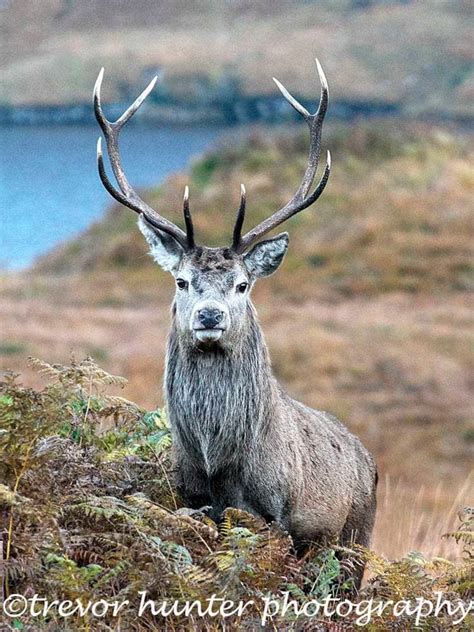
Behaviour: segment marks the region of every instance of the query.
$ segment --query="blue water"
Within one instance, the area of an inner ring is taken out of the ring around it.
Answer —
[[[36,257],[88,227],[92,221],[100,218],[112,200],[100,183],[96,166],[96,142],[99,131],[93,127],[0,127],[0,269],[16,269],[28,266]],[[206,128],[160,128],[132,126],[123,130],[121,147],[124,167],[131,183],[137,187],[151,186],[160,183],[170,173],[184,168],[192,157],[198,155],[213,142],[222,130]]]

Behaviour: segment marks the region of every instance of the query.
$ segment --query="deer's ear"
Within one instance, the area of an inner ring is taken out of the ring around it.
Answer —
[[[166,271],[172,271],[177,268],[181,260],[184,251],[181,245],[170,235],[162,231],[156,229],[149,224],[141,214],[138,221],[139,228],[148,243],[150,247],[150,253],[156,262]]]
[[[250,274],[258,278],[268,276],[277,270],[285,255],[288,247],[289,239],[288,233],[284,232],[274,238],[257,243],[244,257],[244,262]]]

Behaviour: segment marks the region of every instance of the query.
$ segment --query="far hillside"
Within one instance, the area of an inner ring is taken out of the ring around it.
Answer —
[[[1,81],[0,106],[89,104],[91,89],[100,67],[106,66],[108,75],[103,98],[116,102],[127,101],[155,73],[161,78],[155,98],[194,106],[233,103],[236,99],[272,94],[275,89],[271,77],[275,75],[302,97],[313,98],[317,90],[312,58],[319,56],[327,72],[334,102],[339,103],[339,112],[344,113],[344,104],[358,112],[377,105],[392,108],[406,116],[424,116],[468,118],[473,116],[472,44],[469,29],[470,5],[464,0],[440,0],[436,2],[389,0],[259,0],[251,2],[246,0],[194,2],[155,0],[88,0],[49,0],[33,3],[27,0],[11,0],[0,5],[2,39],[0,61]]]
[[[471,287],[469,198],[473,184],[471,165],[472,151],[470,137],[431,127],[380,123],[330,127],[322,144],[331,149],[333,166],[329,185],[315,206],[291,219],[284,227],[291,232],[291,245],[284,269],[271,281],[291,299],[322,294],[337,297],[372,296],[394,292],[429,295],[434,293],[464,291]],[[256,224],[288,201],[299,184],[306,165],[308,141],[305,128],[295,134],[295,128],[280,128],[270,137],[266,129],[256,127],[247,136],[227,134],[213,150],[190,166],[189,173],[173,175],[162,187],[144,193],[145,200],[178,223],[182,223],[182,194],[186,184],[190,186],[193,217],[199,240],[208,245],[223,245],[229,242],[242,181],[246,184],[248,203],[246,227]],[[143,238],[135,228],[136,214],[116,204],[105,219],[80,238],[50,254],[39,262],[37,270],[59,273],[123,268],[127,274],[131,270],[156,268],[150,258],[144,258]]]

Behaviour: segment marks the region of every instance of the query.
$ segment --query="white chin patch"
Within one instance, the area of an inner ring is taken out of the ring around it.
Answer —
[[[206,330],[195,330],[195,335],[197,339],[201,342],[207,343],[212,342],[218,341],[221,337],[224,331],[220,330],[217,330],[210,329]]]

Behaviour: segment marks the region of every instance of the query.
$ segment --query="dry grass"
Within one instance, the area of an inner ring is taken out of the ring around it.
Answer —
[[[457,559],[460,552],[457,543],[442,537],[456,529],[460,508],[472,505],[474,498],[472,494],[474,472],[472,472],[459,487],[440,482],[431,487],[422,485],[417,488],[413,483],[402,479],[392,479],[387,475],[379,482],[378,500],[379,504],[373,542],[373,549],[391,560],[409,551],[418,551],[429,559],[440,557],[450,559]]]
[[[356,128],[331,137],[330,144],[339,155],[331,186],[318,208],[317,221],[310,213],[291,223],[290,255],[277,275],[257,285],[254,295],[277,375],[291,394],[308,404],[337,414],[374,451],[381,475],[378,521],[375,536],[375,549],[393,558],[415,548],[429,555],[454,556],[454,549],[439,536],[452,528],[456,512],[464,505],[473,504],[469,482],[474,434],[470,424],[471,302],[467,292],[469,255],[469,206],[472,187],[467,143],[441,133],[401,136],[384,128],[378,136]],[[28,354],[65,363],[73,350],[77,357],[91,353],[107,370],[130,379],[124,396],[150,409],[162,404],[161,384],[173,282],[151,264],[129,214],[121,214],[119,222],[98,224],[78,243],[54,253],[28,274],[9,275],[1,280],[0,316],[2,321],[1,365],[22,371],[26,382],[37,385],[37,376],[25,367]],[[203,240],[222,241],[229,230],[229,215],[221,213],[242,177],[248,185],[251,222],[285,199],[296,183],[304,150],[300,140],[267,141],[257,134],[244,149],[237,144],[222,153],[216,167],[211,156],[192,168],[193,198],[198,233]],[[150,194],[161,208],[176,208],[185,178],[176,175],[160,192]],[[315,265],[316,254],[325,260]]]
[[[380,507],[375,537],[375,550],[396,558],[414,548],[427,554],[444,556],[453,553],[455,546],[440,541],[440,535],[451,530],[457,510],[474,502],[466,482],[466,473],[472,460],[472,445],[469,441],[469,411],[467,365],[468,356],[465,348],[467,304],[463,297],[452,298],[448,310],[444,302],[421,301],[415,307],[410,296],[393,295],[373,300],[350,299],[337,304],[308,303],[296,306],[275,299],[271,302],[256,299],[277,375],[291,393],[306,403],[338,414],[375,454],[382,477],[379,498]],[[129,377],[130,382],[124,395],[150,409],[162,404],[161,385],[171,289],[168,285],[167,294],[154,303],[137,307],[98,307],[53,305],[48,298],[3,299],[1,306],[4,338],[21,345],[20,353],[2,357],[2,364],[22,370],[26,383],[39,385],[37,374],[26,367],[25,356],[29,354],[55,361],[66,360],[71,350],[79,357],[87,353],[94,354],[109,371]],[[20,291],[21,282],[4,281],[4,291]],[[74,295],[74,282],[62,282],[62,290]],[[104,286],[108,279],[99,275],[94,279],[94,288]]]

